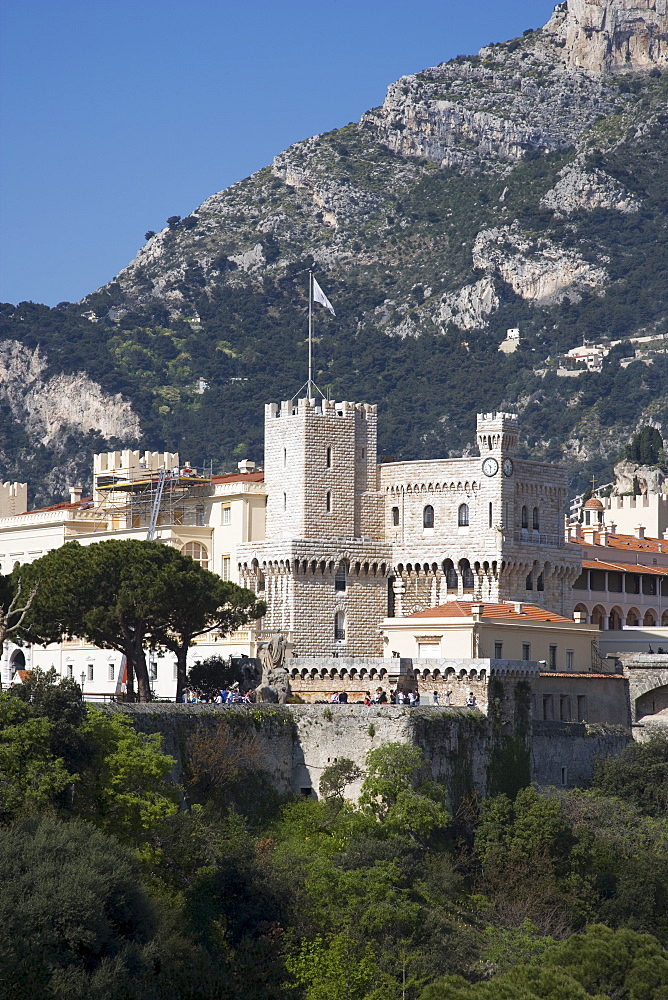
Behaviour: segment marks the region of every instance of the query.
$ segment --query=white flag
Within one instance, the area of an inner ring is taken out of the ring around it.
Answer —
[[[333,307],[331,303],[320,287],[314,276],[313,279],[313,297],[314,301],[319,303],[329,310],[334,317],[336,315]]]

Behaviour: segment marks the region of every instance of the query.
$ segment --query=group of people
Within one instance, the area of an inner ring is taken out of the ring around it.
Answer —
[[[363,704],[367,706],[379,704],[407,705],[411,707],[417,707],[421,704],[420,693],[416,690],[410,690],[406,692],[400,689],[390,690],[389,696],[380,686],[373,695],[368,691],[364,694]],[[330,704],[348,704],[348,696],[345,691],[331,693]],[[466,698],[465,705],[469,708],[477,708],[477,698],[471,690]],[[451,706],[452,689],[448,689],[443,693],[445,706]],[[432,700],[433,706],[439,706],[441,695],[439,691],[433,690]]]
[[[198,691],[185,691],[182,697],[182,701],[194,704],[253,704],[256,700],[256,692],[253,690],[242,692],[235,688],[228,689],[221,689],[217,695],[205,694]]]

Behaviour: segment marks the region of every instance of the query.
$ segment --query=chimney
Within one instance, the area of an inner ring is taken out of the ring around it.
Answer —
[[[75,504],[80,502],[82,497],[83,488],[80,486],[70,486],[69,489],[70,499],[70,503]]]
[[[484,604],[471,604],[471,613],[475,621],[479,621],[484,611]]]
[[[599,531],[599,544],[605,547],[608,543],[608,530],[606,527],[602,527]]]
[[[606,526],[609,534],[611,535],[615,535],[617,531],[617,525],[614,523],[612,523]]]
[[[596,535],[597,531],[595,526],[586,526],[583,533],[585,542],[588,544],[596,544]]]
[[[523,606],[521,602],[514,602],[514,610],[516,614],[521,615],[523,614]]]
[[[585,613],[580,611],[575,611],[573,615],[573,619],[575,623],[580,624],[586,624],[586,617],[587,617]]]
[[[645,530],[646,530],[644,526],[638,525],[634,531],[636,538],[641,540],[645,538]]]
[[[253,472],[255,469],[255,463],[251,461],[247,460],[243,460],[238,462],[238,468],[240,472],[244,474]]]

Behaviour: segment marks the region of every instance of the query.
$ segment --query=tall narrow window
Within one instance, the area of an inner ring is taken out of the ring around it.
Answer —
[[[197,526],[204,526],[205,522],[205,510],[203,506],[198,506],[196,509],[196,522]]]
[[[537,578],[536,587],[538,592],[544,591],[544,577],[542,572]]]
[[[432,505],[428,505],[424,507],[423,514],[423,528],[434,528],[434,509]]]
[[[529,643],[524,643],[522,646],[522,659],[528,662],[531,658],[531,647]]]
[[[223,519],[222,521],[223,525],[229,525],[231,522],[231,509],[229,505],[223,507]]]
[[[550,670],[556,670],[557,666],[557,645],[549,645],[549,666]]]
[[[503,643],[498,641],[494,643],[494,659],[503,659]]]
[[[468,505],[464,503],[459,506],[458,513],[458,527],[464,527],[469,526],[469,509]]]
[[[221,576],[224,581],[230,581],[230,566],[231,564],[229,555],[223,555],[221,562]]]
[[[69,663],[66,665],[67,677],[70,679],[74,678],[73,677],[73,664]]]
[[[492,502],[489,502],[488,509],[488,520],[489,528],[492,528],[493,524],[493,506]]]
[[[524,505],[521,510],[521,527],[524,529],[528,528],[528,508]]]
[[[283,495],[283,506],[284,510],[287,510],[287,495],[285,492]]]
[[[283,466],[286,467],[287,465],[287,449],[283,447]]]
[[[114,663],[108,663],[108,681],[114,681],[115,677],[115,668]]]
[[[326,466],[328,469],[332,467],[332,449],[330,445],[326,450]]]
[[[532,520],[532,524],[533,530],[539,530],[540,525],[539,518],[539,511],[538,507],[534,507],[533,510]]]
[[[574,651],[567,651],[566,656],[566,667],[567,671],[572,671],[574,668]]]
[[[346,592],[347,580],[347,564],[343,561],[338,564],[335,576],[335,591],[342,592]]]
[[[529,573],[526,578],[525,585],[525,590],[529,591],[533,590],[533,577],[532,573]]]
[[[396,506],[392,508],[392,525],[395,527],[399,526],[399,507]]]
[[[94,666],[91,662],[87,666],[87,677],[88,681],[93,681],[94,679]]]
[[[332,511],[332,501],[331,492],[327,490],[326,497],[326,512],[329,513]]]
[[[334,637],[336,642],[340,642],[344,641],[346,637],[345,624],[345,616],[344,612],[340,611],[335,613],[335,620]]]

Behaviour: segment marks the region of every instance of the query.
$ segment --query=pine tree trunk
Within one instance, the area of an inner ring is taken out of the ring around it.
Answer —
[[[187,678],[187,658],[189,645],[184,643],[175,650],[177,658],[177,678],[176,701],[179,704],[182,700],[183,694],[186,688]]]

